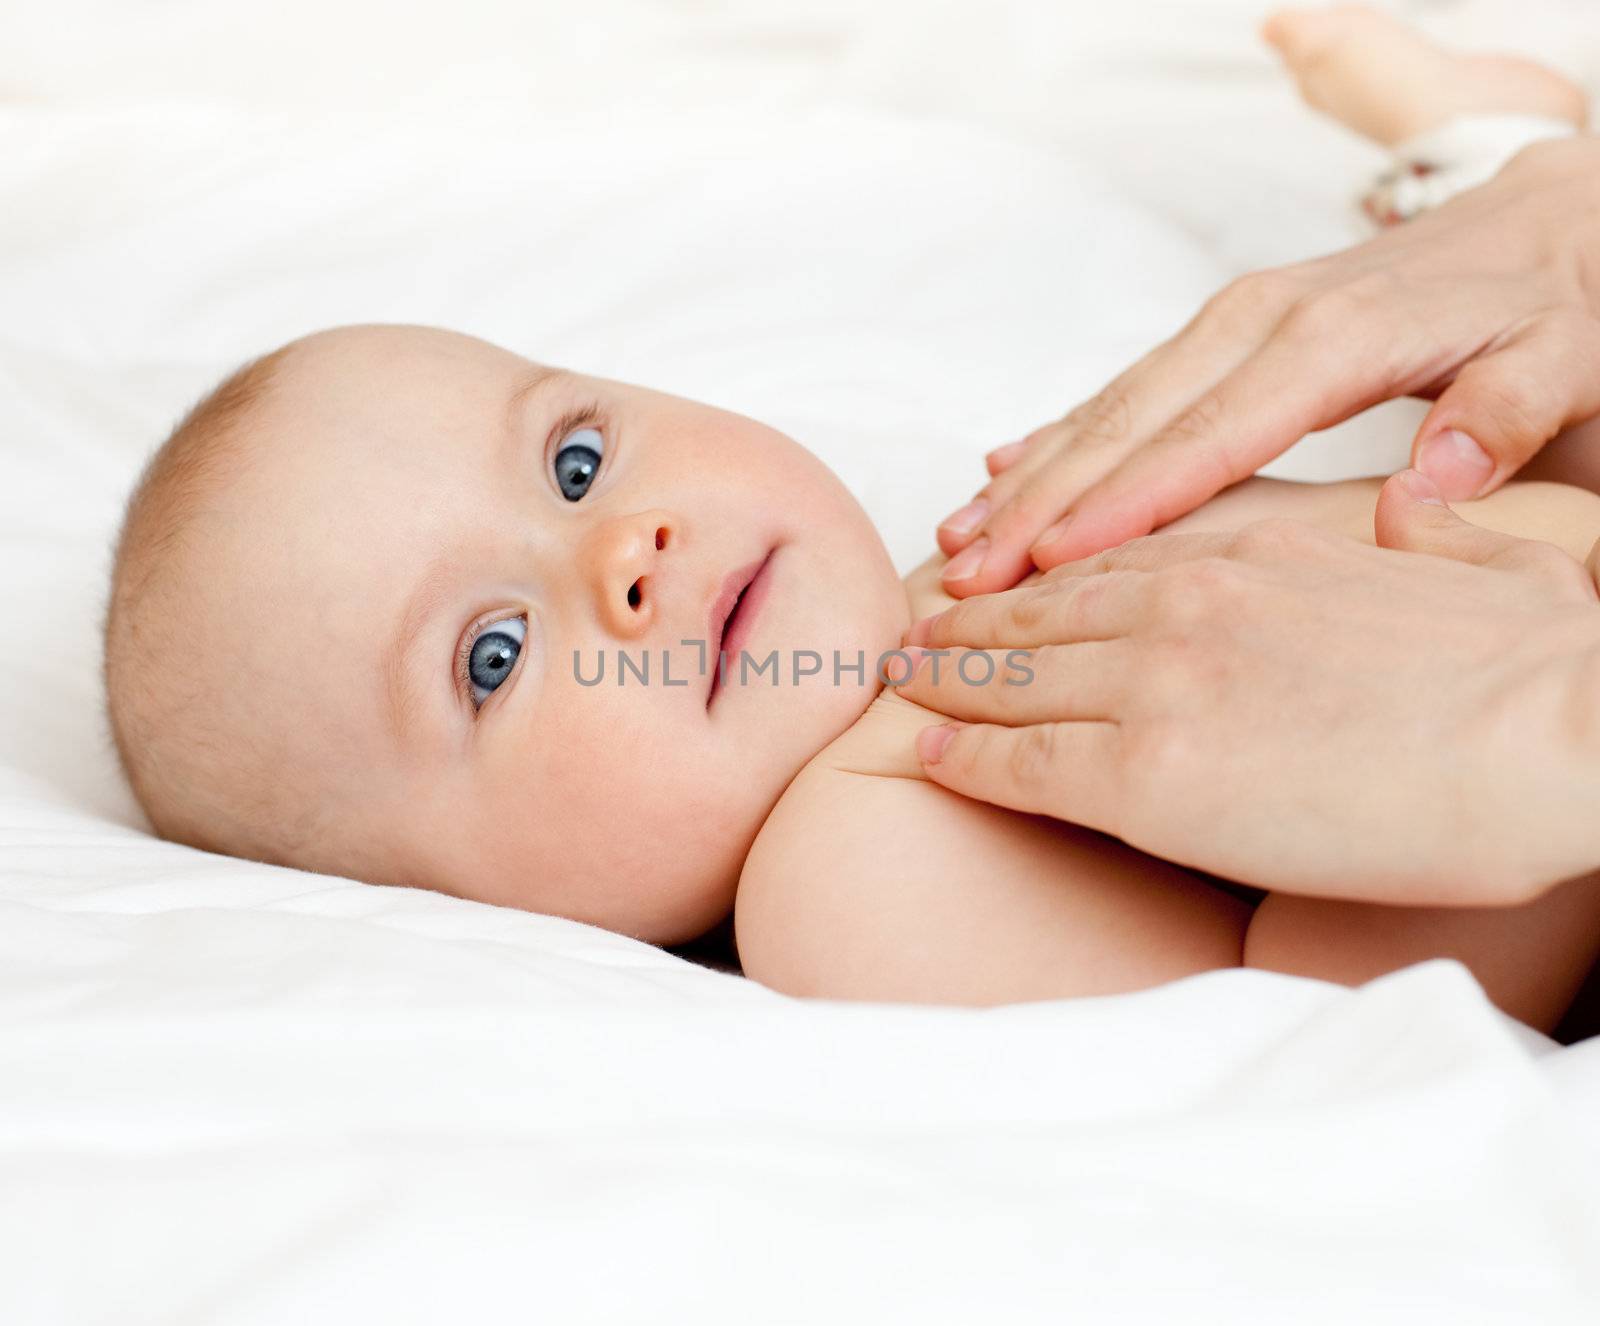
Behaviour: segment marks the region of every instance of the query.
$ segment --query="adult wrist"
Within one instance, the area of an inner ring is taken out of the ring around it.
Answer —
[[[1474,851],[1459,859],[1448,885],[1450,903],[1462,906],[1518,906],[1532,901],[1564,881],[1600,870],[1600,603],[1567,604],[1539,623],[1525,622],[1521,639],[1508,645],[1504,671],[1496,683],[1477,697],[1481,706],[1462,731],[1455,770],[1470,770],[1463,785],[1442,765],[1440,775],[1464,797],[1455,811],[1468,817],[1458,827],[1477,840]]]
[[[1582,132],[1564,145],[1569,149],[1561,163],[1562,168],[1568,170],[1580,196],[1575,198],[1573,210],[1568,213],[1574,230],[1574,246],[1573,263],[1578,285],[1586,299],[1588,309],[1594,317],[1600,318],[1600,135]]]
[[[1519,151],[1503,173],[1518,175],[1517,189],[1526,194],[1539,193],[1537,211],[1556,233],[1545,237],[1556,242],[1540,245],[1558,271],[1569,278],[1570,286],[1590,314],[1600,319],[1600,214],[1600,134],[1584,131],[1571,136],[1537,142]]]

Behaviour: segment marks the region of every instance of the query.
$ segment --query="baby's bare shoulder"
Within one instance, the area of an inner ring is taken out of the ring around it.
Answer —
[[[913,754],[915,735],[936,716],[889,692],[853,728],[812,761],[788,790],[749,855],[736,900],[735,936],[746,975],[784,993],[832,998],[984,1005],[1133,989],[1239,961],[1245,905],[1182,871],[1083,830],[965,798],[923,778]]]
[[[916,733],[939,717],[886,689],[853,726],[815,756],[788,787],[757,836],[743,868],[736,899],[735,926],[741,960],[748,976],[792,993],[817,993],[826,967],[827,991],[834,994],[855,984],[842,966],[851,960],[852,945],[841,942],[846,936],[858,940],[866,913],[882,924],[891,908],[878,884],[920,859],[926,842],[925,828],[952,795],[926,779],[914,752]]]
[[[914,750],[918,732],[945,719],[889,689],[882,692],[855,723],[814,757],[787,788],[748,852],[736,896],[734,920],[737,947],[746,976],[789,994],[851,999],[989,1003],[1057,991],[1060,965],[1053,949],[1034,968],[1012,960],[1020,948],[1040,945],[1039,903],[1074,865],[1061,859],[1064,829],[958,795],[926,779]],[[951,602],[937,586],[937,557],[906,581],[914,613],[934,612]]]
[[[851,826],[868,825],[875,834],[887,806],[902,801],[904,789],[895,785],[909,782],[931,787],[915,754],[915,737],[922,728],[941,721],[941,717],[886,688],[853,725],[812,758],[790,784],[760,830],[745,865],[739,893],[743,898],[747,887],[781,872],[799,856],[814,857],[829,844],[852,840]]]

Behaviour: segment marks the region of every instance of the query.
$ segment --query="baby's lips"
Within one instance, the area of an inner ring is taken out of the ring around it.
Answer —
[[[924,647],[929,643],[931,636],[931,624],[939,614],[934,614],[923,618],[912,624],[905,633],[903,642],[907,645],[915,647]]]

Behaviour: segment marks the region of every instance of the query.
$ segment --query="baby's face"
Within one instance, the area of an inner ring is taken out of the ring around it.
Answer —
[[[749,844],[784,787],[805,762],[863,711],[876,689],[875,662],[907,626],[906,598],[880,540],[858,504],[819,459],[754,421],[660,393],[544,368],[479,340],[423,328],[365,327],[323,333],[295,345],[261,408],[245,466],[206,519],[208,622],[207,660],[230,669],[247,724],[295,726],[285,778],[337,812],[335,834],[349,836],[330,868],[582,920],[662,943],[698,934],[727,913]],[[724,645],[760,659],[776,648],[782,675],[714,678],[727,607],[747,584]],[[809,649],[825,659],[822,673],[793,684],[790,655]],[[865,654],[865,678],[832,675],[834,650],[848,663]],[[618,685],[621,654],[634,666]]]

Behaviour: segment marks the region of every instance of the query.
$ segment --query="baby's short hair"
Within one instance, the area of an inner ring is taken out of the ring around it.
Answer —
[[[104,630],[104,675],[110,731],[120,764],[139,802],[161,836],[207,848],[264,859],[280,854],[246,826],[262,821],[261,791],[252,793],[238,766],[249,759],[231,739],[207,741],[205,724],[181,667],[183,626],[177,611],[188,578],[202,573],[200,551],[192,546],[197,517],[244,460],[242,444],[254,412],[271,389],[288,345],[243,364],[193,406],[147,462],[128,500],[115,548]]]

